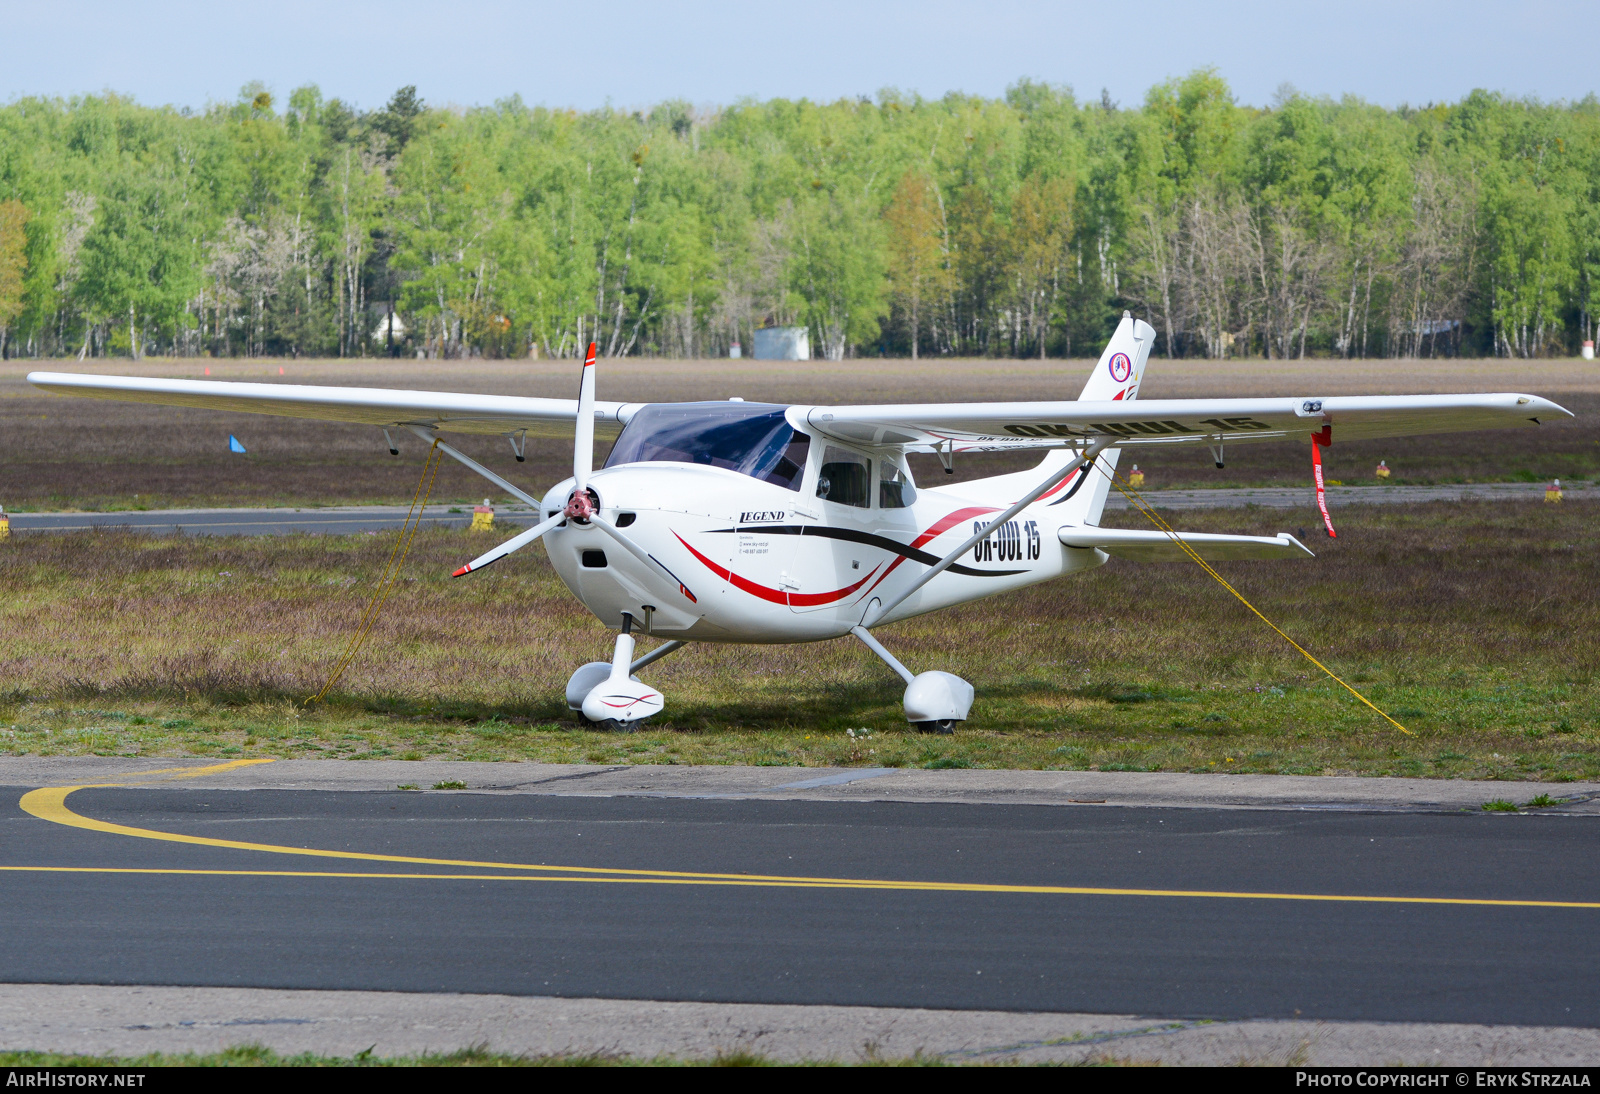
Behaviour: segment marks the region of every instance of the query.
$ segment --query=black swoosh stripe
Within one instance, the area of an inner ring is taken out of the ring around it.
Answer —
[[[851,529],[823,526],[783,525],[749,525],[736,528],[710,530],[731,535],[734,531],[780,535],[807,535],[859,543],[891,552],[930,566],[937,564],[942,557],[882,536]],[[1026,570],[982,570],[953,563],[947,570],[967,576],[1010,576],[1030,572]]]
[[[1088,472],[1094,467],[1095,457],[1086,462],[1082,468],[1077,480],[1073,485],[1063,496],[1047,504],[1052,506],[1061,504],[1073,497],[1085,483],[1089,476]]]

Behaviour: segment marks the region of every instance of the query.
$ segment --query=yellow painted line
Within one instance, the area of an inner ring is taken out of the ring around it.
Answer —
[[[171,779],[162,779],[154,781],[171,781],[176,779],[205,776],[246,767],[276,762],[270,758],[234,760],[200,767],[189,766],[158,769],[134,773],[108,781],[80,786],[73,789],[130,785],[153,780],[152,776],[171,776]]]
[[[295,871],[106,867],[0,866],[0,873],[9,872],[145,875],[332,878],[343,879],[533,881],[873,890],[891,891],[1295,901],[1300,902],[1536,908],[1600,909],[1600,902],[1438,897],[998,884],[692,872],[568,866],[434,858],[339,851],[208,838],[115,824],[78,814],[65,805],[66,796],[80,789],[129,785],[161,775],[184,778],[213,774],[271,760],[242,760],[201,768],[173,768],[141,773],[113,782],[36,789],[24,795],[18,804],[31,815],[50,822],[102,833],[201,846],[352,861],[514,871],[500,874],[351,871]]]
[[[130,837],[228,849],[369,862],[465,868],[694,879],[727,879],[824,883],[836,886],[862,884],[858,879],[836,878],[790,878],[783,876],[723,874],[680,871],[635,870],[390,855],[308,848],[219,839],[126,826],[77,814],[66,805],[65,799],[77,790],[127,785],[164,772],[146,772],[121,781],[35,789],[24,795],[19,802],[22,809],[35,817],[65,826]],[[272,762],[268,760],[250,760],[208,768],[178,768],[183,777],[221,772],[243,764]]]

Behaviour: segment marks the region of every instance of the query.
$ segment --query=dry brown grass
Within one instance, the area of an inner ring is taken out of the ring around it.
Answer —
[[[614,738],[579,729],[562,704],[561,689],[575,665],[606,656],[610,637],[567,593],[537,550],[465,582],[445,576],[480,545],[463,532],[425,531],[371,642],[328,707],[308,713],[295,704],[322,684],[390,548],[391,536],[178,539],[107,532],[12,537],[0,553],[0,727],[13,751],[525,758],[599,762],[846,763],[1383,773],[1521,778],[1599,777],[1600,556],[1593,549],[1594,503],[1559,506],[1462,504],[1349,509],[1339,514],[1340,539],[1313,539],[1318,560],[1222,568],[1268,614],[1415,732],[1402,736],[1327,682],[1193,566],[1123,564],[886,628],[883,640],[913,667],[957,671],[979,688],[973,719],[954,740],[904,733],[898,682],[851,639],[800,647],[693,646],[648,671],[669,698],[666,713],[642,734]],[[1314,527],[1311,513],[1242,510],[1183,513],[1181,527],[1248,532]],[[845,728],[874,731],[866,742],[845,736]]]
[[[25,509],[84,509],[404,502],[412,496],[420,443],[402,440],[403,458],[388,457],[378,430],[364,427],[50,396],[26,385],[21,378],[32,368],[199,378],[209,365],[214,379],[400,387],[570,397],[576,387],[572,362],[186,361],[0,362],[0,505]],[[1326,474],[1344,482],[1369,481],[1378,459],[1387,459],[1399,483],[1593,477],[1600,472],[1600,366],[1562,361],[1331,362],[1155,362],[1148,371],[1145,397],[1519,390],[1552,397],[1580,414],[1579,421],[1541,429],[1333,445]],[[1075,398],[1092,361],[866,361],[790,363],[626,360],[602,363],[600,397],[632,400],[721,399],[735,394],[751,400],[831,403]],[[1139,455],[1152,488],[1307,482],[1310,472],[1304,445],[1267,444],[1230,449],[1228,469],[1216,471],[1204,451]],[[458,442],[468,453],[538,492],[569,474],[570,450],[563,442],[530,442],[528,463],[515,464],[508,445],[499,439],[468,437]],[[453,463],[441,472],[437,488],[440,499],[463,503],[493,492],[488,484]],[[990,456],[959,461],[960,479],[1028,467],[1036,456]],[[932,458],[918,460],[914,470],[925,482],[943,478]],[[243,458],[228,453],[225,438],[232,431],[251,449]]]

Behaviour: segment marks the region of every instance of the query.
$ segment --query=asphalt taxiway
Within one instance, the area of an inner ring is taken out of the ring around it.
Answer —
[[[0,860],[10,898],[0,905],[0,968],[9,983],[467,994],[734,1006],[845,1007],[1152,1017],[1165,1021],[1369,1022],[1600,1028],[1600,1000],[1590,974],[1600,950],[1600,857],[1594,786],[1187,776],[1122,781],[1114,773],[628,768],[308,762],[153,765],[147,761],[0,760],[5,838]],[[1484,813],[1481,801],[1546,792],[1571,804],[1517,814]],[[468,786],[455,792],[388,789],[429,783],[439,768]]]
[[[336,506],[315,508],[127,510],[104,512],[11,513],[11,527],[14,532],[73,531],[101,528],[123,528],[156,534],[241,535],[312,533],[345,534],[379,531],[400,526],[409,512],[406,506]],[[1415,504],[1438,501],[1535,501],[1544,499],[1544,483],[1498,483],[1427,486],[1331,487],[1327,492],[1331,505],[1374,504]],[[1235,508],[1248,506],[1314,511],[1315,501],[1311,487],[1263,487],[1234,489],[1153,490],[1143,496],[1159,509]],[[472,519],[471,509],[456,504],[426,507],[422,523],[450,527],[466,527]],[[519,526],[533,522],[533,512],[524,506],[497,507],[496,522]],[[1117,494],[1108,499],[1107,509],[1127,509],[1128,500]],[[1592,489],[1585,485],[1567,488],[1574,499],[1590,496]]]
[[[65,532],[98,529],[126,529],[151,534],[231,535],[278,535],[302,533],[354,534],[398,528],[406,520],[409,510],[407,506],[354,506],[318,508],[249,508],[93,511],[87,512],[11,513],[10,520],[12,532]],[[420,523],[465,529],[474,516],[470,507],[441,505],[426,507]],[[497,521],[509,524],[531,523],[531,510],[501,507],[496,514]]]

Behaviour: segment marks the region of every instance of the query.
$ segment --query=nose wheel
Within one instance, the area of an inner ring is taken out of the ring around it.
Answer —
[[[594,662],[582,666],[569,681],[567,689],[568,705],[580,713],[581,717],[601,730],[631,732],[637,723],[660,712],[664,705],[664,698],[660,692],[631,675],[635,642],[631,633],[633,616],[624,612],[622,632],[618,634],[611,663]]]

